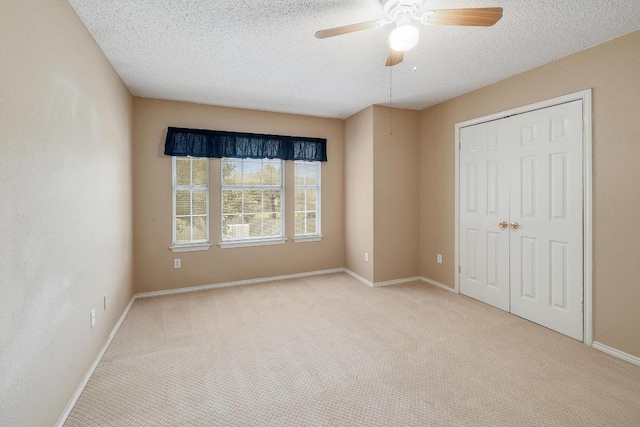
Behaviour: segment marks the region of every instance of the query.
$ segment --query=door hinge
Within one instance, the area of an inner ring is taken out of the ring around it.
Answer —
[[[584,302],[582,302],[582,311],[584,314]]]

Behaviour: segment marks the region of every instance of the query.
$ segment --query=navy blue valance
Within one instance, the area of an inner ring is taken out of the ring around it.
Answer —
[[[326,145],[326,139],[244,133],[169,127],[165,143],[164,155],[184,157],[185,156],[224,158],[251,158],[255,159],[266,158],[289,160],[318,161],[327,162]]]

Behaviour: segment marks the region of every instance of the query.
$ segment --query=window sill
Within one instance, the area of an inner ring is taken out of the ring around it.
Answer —
[[[228,241],[219,243],[220,248],[224,249],[231,248],[247,247],[260,246],[273,245],[284,244],[287,240],[284,238],[279,238],[275,239],[250,240],[238,241]]]
[[[212,245],[209,243],[196,243],[192,244],[178,244],[174,245],[169,248],[174,252],[181,252],[200,251],[209,250]]]
[[[324,236],[320,235],[316,235],[312,236],[304,236],[294,237],[293,240],[296,243],[315,242],[320,241],[322,240]]]

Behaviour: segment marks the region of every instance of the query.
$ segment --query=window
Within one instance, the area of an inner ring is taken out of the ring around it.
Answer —
[[[247,159],[223,158],[221,164],[222,232],[221,247],[239,244],[284,243],[283,222],[283,161],[278,159]]]
[[[172,250],[176,251],[209,249],[209,232],[208,197],[209,193],[208,158],[178,157],[173,157],[173,241]]]
[[[294,161],[295,175],[295,212],[294,216],[295,228],[295,236],[296,240],[303,240],[307,238],[317,239],[321,237],[320,222],[320,198],[321,180],[320,178],[321,162],[316,162]]]

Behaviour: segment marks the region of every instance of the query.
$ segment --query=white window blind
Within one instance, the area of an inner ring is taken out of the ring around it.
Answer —
[[[320,227],[320,205],[321,195],[320,162],[315,162],[295,161],[295,172],[294,176],[295,184],[295,211],[294,215],[295,229],[295,237],[311,237],[320,236],[321,232]]]
[[[257,242],[284,238],[283,216],[283,196],[284,192],[283,161],[278,159],[247,159],[223,158],[221,165],[221,191],[222,223],[221,238],[222,242]]]
[[[173,247],[209,242],[209,206],[208,202],[209,192],[209,159],[205,158],[181,157],[173,157]]]

